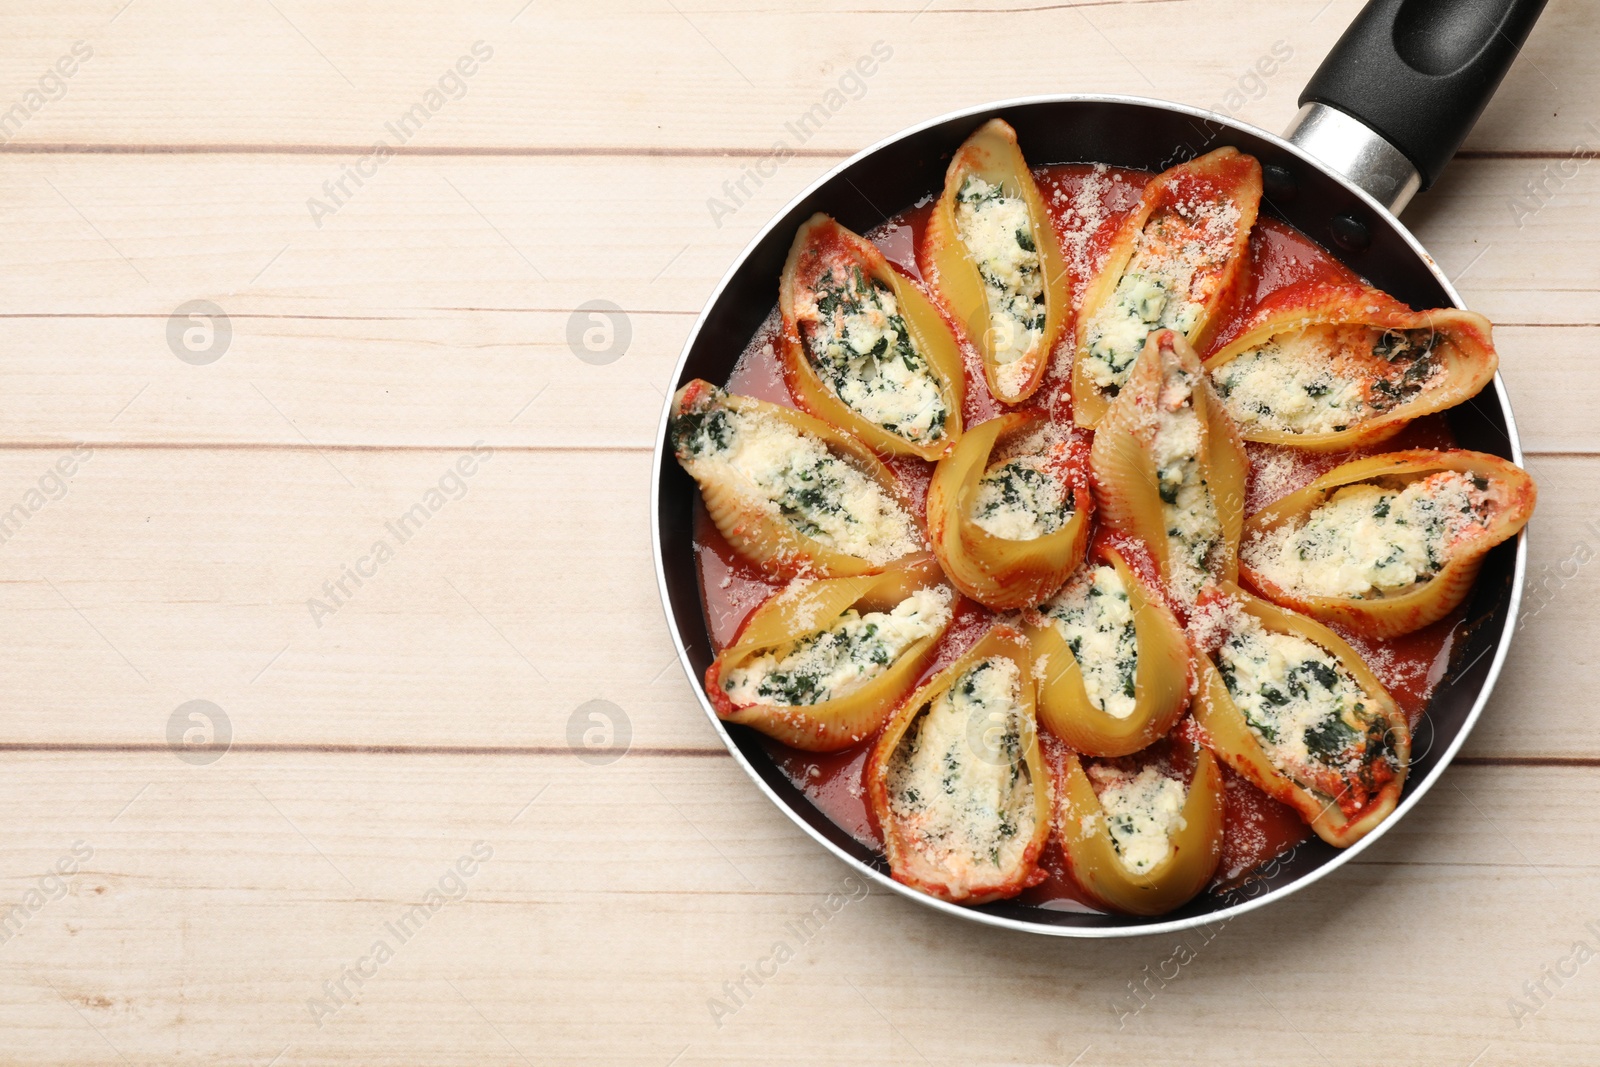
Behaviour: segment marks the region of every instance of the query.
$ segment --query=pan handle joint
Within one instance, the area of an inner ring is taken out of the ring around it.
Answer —
[[[1398,215],[1422,186],[1422,177],[1408,157],[1378,133],[1358,120],[1328,105],[1314,102],[1303,105],[1285,132],[1285,138],[1374,197],[1392,213]]]

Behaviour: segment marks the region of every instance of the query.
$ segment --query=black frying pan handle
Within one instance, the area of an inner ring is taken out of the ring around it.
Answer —
[[[1299,103],[1322,103],[1356,118],[1394,145],[1415,165],[1425,188],[1433,183],[1464,140],[1503,79],[1545,5],[1547,0],[1373,0],[1349,27],[1304,88]]]

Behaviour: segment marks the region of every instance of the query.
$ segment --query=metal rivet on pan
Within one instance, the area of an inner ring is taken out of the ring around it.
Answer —
[[[1265,164],[1263,168],[1263,181],[1265,193],[1268,199],[1280,203],[1288,203],[1294,200],[1298,191],[1298,182],[1294,174],[1286,167],[1275,164]]]
[[[1370,245],[1371,235],[1366,223],[1351,214],[1343,214],[1333,217],[1330,226],[1333,240],[1341,248],[1350,252],[1362,252]]]

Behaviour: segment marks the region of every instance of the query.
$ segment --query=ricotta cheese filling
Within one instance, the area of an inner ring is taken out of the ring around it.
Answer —
[[[902,557],[923,546],[912,517],[872,478],[828,449],[824,441],[803,433],[782,420],[759,413],[741,413],[716,405],[702,413],[680,416],[675,427],[676,449],[711,477],[733,478],[744,495],[764,506],[801,533],[833,549],[880,565]]]
[[[853,608],[845,612],[826,629],[780,648],[772,649],[726,673],[721,684],[734,705],[808,706],[843,697],[883,674],[915,643],[940,632],[951,616],[951,597],[946,589],[918,589],[890,611],[860,614]]]
[[[1133,253],[1113,292],[1092,314],[1085,331],[1087,377],[1096,387],[1114,397],[1121,389],[1150,332],[1167,327],[1187,336],[1195,329],[1230,257],[1240,217],[1238,206],[1229,201],[1181,205],[1155,213],[1133,240]]]
[[[1001,185],[992,185],[976,175],[967,177],[957,195],[954,213],[958,235],[978,270],[985,287],[990,325],[989,341],[997,363],[1010,364],[1027,354],[1041,339],[1046,320],[1046,305],[1041,262],[1033,236],[1028,205],[1024,198],[1007,196]]]
[[[1074,494],[1053,475],[1044,456],[1024,455],[995,464],[986,470],[977,487],[970,513],[973,522],[992,536],[1006,540],[1028,541],[1056,532],[1071,518],[1075,504]]]
[[[1125,584],[1113,566],[1101,565],[1086,572],[1082,571],[1053,599],[1041,607],[1042,613],[1052,622],[1070,648],[1077,663],[1089,700],[1099,709],[1116,718],[1127,718],[1136,708],[1137,641],[1131,602]]]
[[[1154,767],[1146,766],[1135,774],[1112,767],[1093,765],[1086,772],[1095,786],[1111,840],[1123,868],[1134,875],[1146,874],[1171,853],[1170,835],[1186,825],[1182,812],[1188,791],[1181,782],[1164,775]]]
[[[998,655],[978,662],[966,671],[911,724],[888,763],[887,778],[890,811],[915,852],[956,879],[991,877],[1018,864],[1034,833],[1036,817],[1032,784],[1022,748],[1024,711],[1020,702],[1021,676],[1016,663]]]
[[[1336,433],[1385,413],[1443,380],[1445,369],[1435,352],[1442,338],[1431,330],[1388,331],[1366,326],[1332,326],[1322,325],[1280,333],[1215,370],[1213,380],[1226,408],[1243,429],[1296,433]]]
[[[1298,522],[1288,522],[1256,539],[1244,548],[1248,565],[1284,590],[1305,595],[1365,599],[1403,591],[1434,578],[1452,558],[1452,548],[1465,538],[1485,532],[1493,511],[1487,478],[1447,470],[1410,482],[1401,489],[1363,482],[1343,487]]]
[[[858,264],[837,261],[824,269],[811,289],[802,293],[798,313],[805,354],[822,383],[839,401],[869,421],[915,444],[927,444],[943,439],[950,413],[928,359],[918,350],[892,291],[880,280],[866,276]]]
[[[1240,613],[1230,634],[1217,653],[1216,662],[1230,696],[1267,757],[1281,773],[1330,798],[1347,812],[1359,809],[1380,786],[1394,776],[1396,764],[1385,721],[1371,705],[1371,699],[1334,654],[1298,635],[1269,631],[1255,617]]]
[[[1156,430],[1151,447],[1168,541],[1168,581],[1174,596],[1186,603],[1192,603],[1210,575],[1213,553],[1222,539],[1220,519],[1209,487],[1204,477],[1199,458],[1202,441],[1200,419],[1193,406],[1193,389],[1197,383],[1188,372],[1178,368],[1171,370],[1156,406]]]

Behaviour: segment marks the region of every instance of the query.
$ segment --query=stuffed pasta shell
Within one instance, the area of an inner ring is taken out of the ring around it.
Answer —
[[[1496,456],[1463,450],[1414,450],[1369,457],[1341,465],[1246,520],[1240,567],[1245,579],[1268,598],[1326,622],[1338,623],[1377,638],[1410,633],[1449,614],[1467,597],[1488,550],[1517,534],[1530,518],[1536,501],[1536,487],[1527,472]]]
[[[1206,582],[1235,580],[1237,572],[1237,553],[1249,466],[1241,441],[1204,375],[1195,352],[1175,330],[1154,332],[1096,433],[1092,448],[1092,468],[1103,518],[1110,527],[1147,544],[1170,594],[1179,605],[1191,605]]]
[[[1261,167],[1255,159],[1228,146],[1165,171],[1147,185],[1139,203],[1119,229],[1102,268],[1085,289],[1077,321],[1072,386],[1074,416],[1079,425],[1095,428],[1123,387],[1150,331],[1174,329],[1198,349],[1206,348],[1223,315],[1249,276],[1248,244],[1262,193]]]
[[[1188,648],[1183,631],[1159,592],[1148,586],[1115,546],[1099,541],[1092,559],[1081,567],[1061,591],[1026,616],[1038,683],[1038,717],[1043,726],[1077,752],[1095,756],[1122,756],[1141,750],[1168,733],[1188,706],[1190,674]]]
[[[877,731],[926,666],[952,618],[953,593],[941,583],[937,567],[924,557],[920,564],[897,568],[876,575],[808,581],[774,594],[750,615],[732,643],[721,652],[706,671],[706,690],[720,718],[748,725],[793,747],[810,751],[835,751],[861,741]]]
[[[979,128],[953,155],[940,199],[934,205],[918,258],[924,274],[951,320],[965,324],[982,360],[988,388],[997,399],[1009,405],[1023,401],[1037,389],[1069,315],[1069,278],[1061,247],[1043,199],[1017,143],[1015,131],[1004,120],[992,119]]]
[[[957,340],[933,304],[914,283],[898,274],[874,245],[820,212],[799,228],[782,274],[779,303],[783,328],[783,367],[787,384],[801,406],[880,451],[934,460],[945,454],[960,437],[964,376]]]
[[[682,386],[675,398],[668,431],[677,460],[698,483],[711,520],[737,553],[776,577],[844,577],[878,572],[894,561],[926,550],[910,503],[885,465],[858,441],[801,412],[727,392],[699,379]]]
[[[869,758],[865,777],[873,812],[882,830],[890,871],[895,879],[944,900],[971,905],[1012,896],[1044,878],[1037,861],[1051,829],[1050,785],[1036,736],[1033,684],[1026,641],[1018,631],[1002,625],[992,628],[974,647],[915,691],[892,716]]]
[[[1415,312],[1386,294],[1355,283],[1288,287],[1252,315],[1243,332],[1204,362],[1216,389],[1246,440],[1325,452],[1374,444],[1395,434],[1414,418],[1454,406],[1477,394],[1492,378],[1498,365],[1488,320],[1474,313],[1453,308]]]
[[[1137,915],[1158,915],[1175,909],[1199,894],[1210,882],[1220,861],[1224,830],[1224,788],[1221,773],[1211,753],[1199,751],[1187,781],[1150,762],[1135,770],[1098,763],[1085,768],[1075,753],[1066,758],[1059,804],[1059,834],[1072,878],[1097,905],[1110,910]]]
[[[1086,447],[1071,432],[1056,428],[1040,413],[1011,413],[968,430],[950,455],[939,461],[931,479],[927,500],[927,524],[934,551],[952,583],[962,592],[996,611],[1033,605],[1059,588],[1083,558],[1092,508]]]
[[[1202,729],[1204,743],[1230,766],[1269,795],[1294,808],[1320,838],[1339,848],[1353,844],[1385,819],[1396,807],[1409,766],[1410,735],[1407,723],[1388,693],[1353,648],[1324,625],[1227,586],[1204,605],[1201,626],[1191,625],[1199,677],[1195,721]]]

